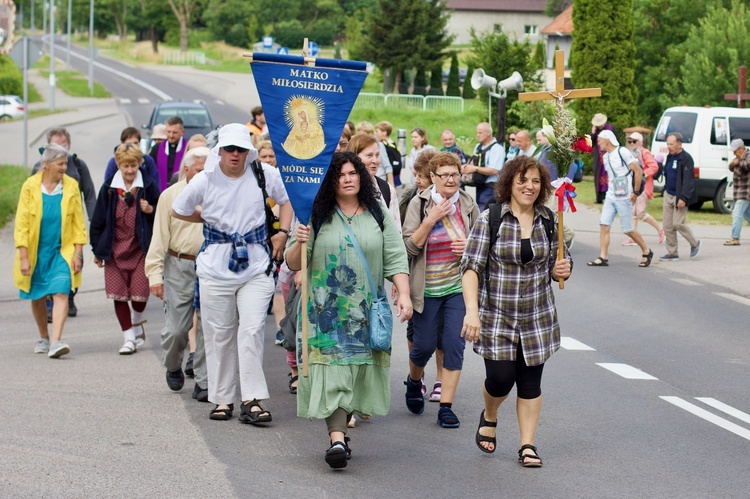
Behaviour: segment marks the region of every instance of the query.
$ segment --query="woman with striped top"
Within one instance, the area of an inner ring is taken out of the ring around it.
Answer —
[[[414,312],[413,316],[414,332],[409,364],[410,371],[406,381],[406,406],[412,413],[421,414],[424,410],[424,401],[421,391],[421,380],[425,365],[435,351],[438,337],[437,325],[439,316],[444,316],[443,345],[443,381],[437,423],[443,428],[457,428],[461,424],[452,410],[452,403],[462,367],[465,342],[460,335],[465,311],[459,267],[467,236],[479,214],[478,208],[471,196],[459,189],[460,161],[453,153],[440,152],[429,161],[429,170],[433,185],[416,195],[409,204],[403,228],[403,236],[410,261],[410,288]]]

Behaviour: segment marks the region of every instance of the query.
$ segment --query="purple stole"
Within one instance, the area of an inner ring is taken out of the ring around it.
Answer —
[[[158,147],[156,164],[160,180],[160,190],[163,192],[169,185],[169,181],[174,173],[179,170],[185,152],[186,144],[185,139],[181,137],[176,150],[173,171],[169,172],[168,169],[168,141],[164,140]]]

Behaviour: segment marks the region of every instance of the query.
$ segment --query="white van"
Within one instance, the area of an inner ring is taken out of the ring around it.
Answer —
[[[675,132],[681,133],[683,137],[683,149],[693,157],[695,165],[696,188],[699,202],[691,208],[699,206],[706,201],[712,201],[715,211],[719,213],[730,213],[733,205],[731,184],[732,176],[727,167],[734,156],[729,147],[731,140],[740,138],[750,145],[750,109],[745,109],[722,107],[692,107],[684,106],[668,108],[662,115],[653,138],[651,149],[654,156],[662,155],[666,159],[668,152],[666,141],[669,134]]]

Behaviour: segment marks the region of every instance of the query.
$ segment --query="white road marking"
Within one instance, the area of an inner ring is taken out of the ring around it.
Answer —
[[[695,397],[697,400],[717,409],[746,423],[750,423],[750,414],[743,412],[713,398],[707,397]]]
[[[659,379],[629,365],[621,363],[597,363],[596,365],[600,366],[624,378],[629,379],[655,380]]]
[[[750,299],[735,294],[729,293],[717,293],[719,292],[715,293],[715,294],[722,297],[742,304],[750,306]]]
[[[147,104],[151,101],[147,98],[138,98],[138,103],[143,104]]]
[[[561,347],[567,350],[594,351],[595,349],[579,341],[569,337],[562,336],[560,340],[561,340]]]
[[[678,397],[670,396],[660,396],[660,398],[682,409],[737,435],[750,441],[750,430],[749,430],[727,420],[705,410]]]
[[[701,284],[697,282],[690,279],[680,278],[672,278],[671,280],[674,282],[684,285],[691,286],[697,286],[701,285]]]
[[[101,63],[96,61],[92,64],[98,68],[118,76],[135,84],[153,93],[162,100],[169,101],[173,100],[171,96],[157,88],[128,74],[120,72]],[[72,51],[70,51],[70,55],[79,59],[86,61],[88,61],[88,57],[79,54]],[[55,48],[64,52],[67,50],[63,47],[56,44]],[[45,40],[45,43],[49,44],[49,40]]]
[[[215,103],[219,105],[225,105],[225,103],[221,100],[215,100]]]
[[[131,103],[131,99],[125,98],[120,98],[119,101],[122,104],[129,104]]]

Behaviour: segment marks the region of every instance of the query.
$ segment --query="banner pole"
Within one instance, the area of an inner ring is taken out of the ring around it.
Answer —
[[[307,281],[308,277],[307,246],[307,242],[303,242],[301,245],[301,265],[302,279],[301,283],[302,293],[301,297],[302,321],[302,374],[305,379],[309,376],[308,361],[308,312]]]
[[[565,257],[564,234],[563,215],[563,211],[558,211],[558,246],[557,259],[560,260]],[[559,289],[564,289],[564,279],[559,277]]]

